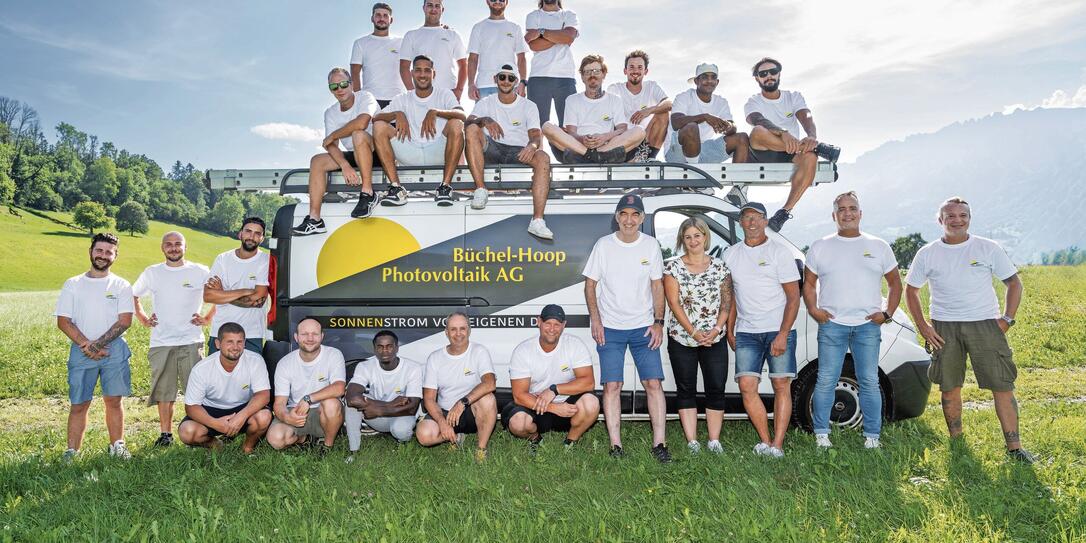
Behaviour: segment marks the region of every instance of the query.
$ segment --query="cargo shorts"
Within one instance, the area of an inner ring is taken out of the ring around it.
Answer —
[[[971,364],[980,388],[996,392],[1013,391],[1017,373],[1011,350],[1005,334],[999,327],[996,318],[982,321],[962,322],[933,321],[934,329],[944,341],[944,347],[934,351],[928,373],[930,380],[939,385],[941,392],[961,387],[964,383],[967,356]]]
[[[187,388],[188,379],[193,366],[203,358],[202,353],[203,341],[188,345],[151,347],[148,352],[148,357],[151,373],[150,392],[147,399],[147,405],[154,405],[161,402],[174,402],[179,390],[178,385],[180,380],[180,390],[183,394]]]

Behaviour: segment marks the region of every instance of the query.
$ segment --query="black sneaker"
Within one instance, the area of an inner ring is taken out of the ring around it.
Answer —
[[[323,219],[313,220],[310,216],[306,215],[302,222],[291,230],[295,236],[305,236],[315,234],[321,234],[327,231],[324,220]]]
[[[568,452],[572,450],[576,445],[577,441],[566,438],[563,443],[564,449],[564,450]]]
[[[620,147],[615,148],[605,152],[598,153],[598,162],[612,164],[625,163],[626,159],[626,152],[624,148]]]
[[[386,206],[401,206],[408,203],[408,195],[406,190],[400,185],[390,185],[384,197],[381,201],[381,205]]]
[[[624,451],[621,445],[613,445],[610,450],[609,455],[613,458],[623,458],[626,456]]]
[[[779,232],[786,221],[793,217],[787,210],[782,208],[775,213],[768,221],[768,227],[775,232]]]
[[[588,149],[585,154],[583,160],[587,163],[598,163],[602,162],[600,152],[596,149]]]
[[[832,163],[836,163],[837,162],[841,152],[840,148],[836,146],[824,143],[818,143],[813,151],[817,154],[816,155]]]
[[[1007,451],[1007,456],[1011,459],[1027,465],[1034,464],[1037,460],[1036,456],[1024,448],[1019,448]]]
[[[440,206],[450,206],[453,204],[452,189],[449,184],[442,183],[438,188],[435,195],[435,202]]]
[[[663,464],[667,464],[672,462],[671,456],[666,446],[663,443],[655,445],[651,450],[651,455],[659,462]]]
[[[166,448],[172,445],[173,441],[172,434],[167,432],[162,432],[159,437],[154,443],[153,446],[159,448]]]
[[[529,438],[528,443],[528,452],[530,456],[535,456],[538,452],[540,446],[543,440],[543,434],[538,434],[533,438]]]
[[[358,202],[351,213],[351,218],[366,218],[370,216],[374,207],[376,206],[380,199],[379,195],[363,192],[361,191]]]

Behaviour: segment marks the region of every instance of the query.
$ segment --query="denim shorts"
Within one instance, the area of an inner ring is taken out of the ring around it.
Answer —
[[[132,354],[124,338],[118,338],[107,345],[108,355],[100,360],[93,360],[84,355],[78,345],[71,344],[67,365],[70,403],[74,405],[88,402],[92,400],[95,387],[100,377],[103,396],[131,396],[131,377],[129,360]]]
[[[742,332],[736,332],[735,363],[735,380],[738,381],[740,377],[749,376],[760,378],[764,362],[768,361],[770,378],[794,378],[797,373],[797,364],[795,354],[797,335],[796,330],[792,330],[788,333],[786,350],[781,356],[770,356],[771,343],[779,332],[752,333]]]
[[[698,157],[699,163],[722,163],[727,160],[730,156],[726,149],[726,143],[723,136],[713,139],[702,141],[700,153]],[[669,162],[676,162],[681,163],[686,161],[683,152],[682,147],[678,140],[678,132],[672,132],[670,146],[664,158]]]
[[[644,327],[628,330],[617,330],[604,327],[605,345],[596,347],[600,360],[601,375],[600,379],[601,385],[611,382],[624,382],[624,374],[625,354],[628,347],[634,361],[640,380],[663,380],[664,376],[662,362],[659,348],[653,349],[648,348],[652,336],[646,335],[649,327]]]

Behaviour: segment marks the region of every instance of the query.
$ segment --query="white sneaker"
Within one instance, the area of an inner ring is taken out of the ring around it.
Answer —
[[[488,192],[486,188],[481,187],[474,190],[473,197],[471,204],[472,209],[480,210],[486,207],[488,200]]]
[[[816,446],[822,448],[830,448],[833,446],[827,434],[815,434],[816,442]]]
[[[63,453],[62,460],[64,464],[71,464],[77,458],[80,450],[69,448]]]
[[[687,443],[690,454],[695,455],[700,454],[701,448],[699,442],[694,440]]]
[[[754,454],[766,456],[769,455],[769,451],[772,447],[765,443],[760,442],[754,446],[753,450]]]
[[[776,458],[784,458],[784,453],[782,449],[770,445],[767,449],[766,455]]]
[[[118,440],[109,446],[108,453],[111,457],[127,460],[131,459],[131,454],[126,447],[124,440]]]
[[[868,436],[865,440],[864,447],[867,449],[876,449],[881,448],[880,440],[876,437],[874,438]]]
[[[712,440],[707,443],[707,449],[711,452],[718,454],[723,454],[724,450],[721,444],[718,440]]]
[[[553,239],[554,236],[552,231],[547,226],[544,219],[540,218],[541,219],[532,219],[528,226],[528,232],[532,235],[542,239]]]

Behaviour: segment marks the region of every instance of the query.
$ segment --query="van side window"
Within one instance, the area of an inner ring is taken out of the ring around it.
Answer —
[[[654,235],[661,244],[665,259],[681,254],[681,247],[676,251],[676,242],[680,223],[690,217],[698,217],[705,221],[710,229],[710,253],[716,257],[720,257],[723,251],[737,240],[736,235],[737,226],[733,218],[718,211],[705,208],[671,208],[655,212],[653,219]]]

